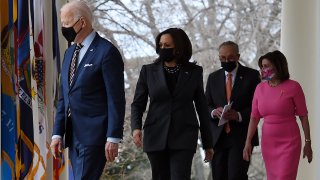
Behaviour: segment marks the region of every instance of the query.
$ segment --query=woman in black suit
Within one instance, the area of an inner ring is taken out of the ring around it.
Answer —
[[[205,150],[205,161],[211,161],[213,154],[212,135],[209,122],[210,118],[203,89],[203,83],[202,68],[189,61],[192,55],[192,45],[187,35],[182,29],[176,28],[170,28],[160,33],[156,38],[156,51],[159,56],[154,63],[142,66],[139,78],[136,87],[135,95],[131,108],[131,126],[133,133],[133,140],[137,147],[143,146],[143,150],[147,153],[152,169],[152,179],[177,180],[190,179],[192,161],[197,145],[198,133],[200,128],[203,147]],[[143,128],[142,125],[142,117],[147,105],[148,96],[150,100],[148,113]],[[144,131],[143,144],[142,141],[142,127]]]

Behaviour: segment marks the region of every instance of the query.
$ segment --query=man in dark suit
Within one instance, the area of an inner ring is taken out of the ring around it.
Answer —
[[[124,75],[123,77],[124,65],[121,56],[117,48],[108,41],[99,36],[92,28],[92,14],[90,9],[84,2],[78,1],[72,1],[61,8],[61,13],[62,33],[69,42],[75,42],[65,52],[60,81],[60,95],[54,125],[51,145],[51,150],[54,157],[58,156],[62,151],[62,138],[65,137],[65,147],[69,147],[69,153],[75,179],[99,179],[105,165],[106,160],[112,162],[118,154],[118,145],[123,135],[123,127],[125,108],[124,83]]]
[[[251,111],[251,106],[254,92],[257,85],[260,81],[259,72],[250,68],[242,66],[239,62],[240,55],[238,45],[231,41],[223,42],[219,47],[219,56],[222,68],[210,74],[208,78],[206,89],[206,95],[212,119],[211,123],[213,128],[212,135],[213,133],[214,155],[211,163],[212,171],[212,176],[214,180],[248,180],[247,172],[249,166],[249,162],[243,160],[242,154],[245,143]],[[232,107],[230,110],[223,114],[223,118],[229,120],[226,124],[219,126],[217,125],[222,114],[223,107],[229,103],[232,103]],[[252,141],[253,147],[258,145],[257,131]]]

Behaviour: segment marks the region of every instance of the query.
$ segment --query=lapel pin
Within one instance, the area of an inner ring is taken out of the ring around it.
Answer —
[[[94,49],[90,49],[91,53],[93,50]]]
[[[241,75],[240,77],[241,81],[243,78]]]

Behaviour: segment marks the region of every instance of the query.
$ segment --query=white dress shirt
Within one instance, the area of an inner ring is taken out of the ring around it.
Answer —
[[[225,71],[226,81],[227,83],[227,76],[230,72],[232,75],[232,88],[233,88],[236,77],[237,72],[238,68],[238,64],[237,66],[233,71],[229,72]],[[241,122],[242,122],[242,117],[239,111],[238,113],[239,118],[238,121]],[[213,114],[216,109],[214,109],[211,113],[211,117],[213,118],[215,117],[214,114]]]

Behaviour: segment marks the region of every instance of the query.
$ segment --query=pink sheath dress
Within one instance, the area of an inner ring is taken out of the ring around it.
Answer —
[[[251,117],[259,119],[260,118],[264,118],[262,129],[262,135],[261,142],[262,154],[265,164],[268,180],[296,180],[299,161],[301,153],[301,142],[300,131],[296,120],[296,116],[305,116],[308,114],[303,90],[298,82],[291,80],[287,80],[275,87],[271,87],[267,82],[260,83],[256,88],[253,100]]]

